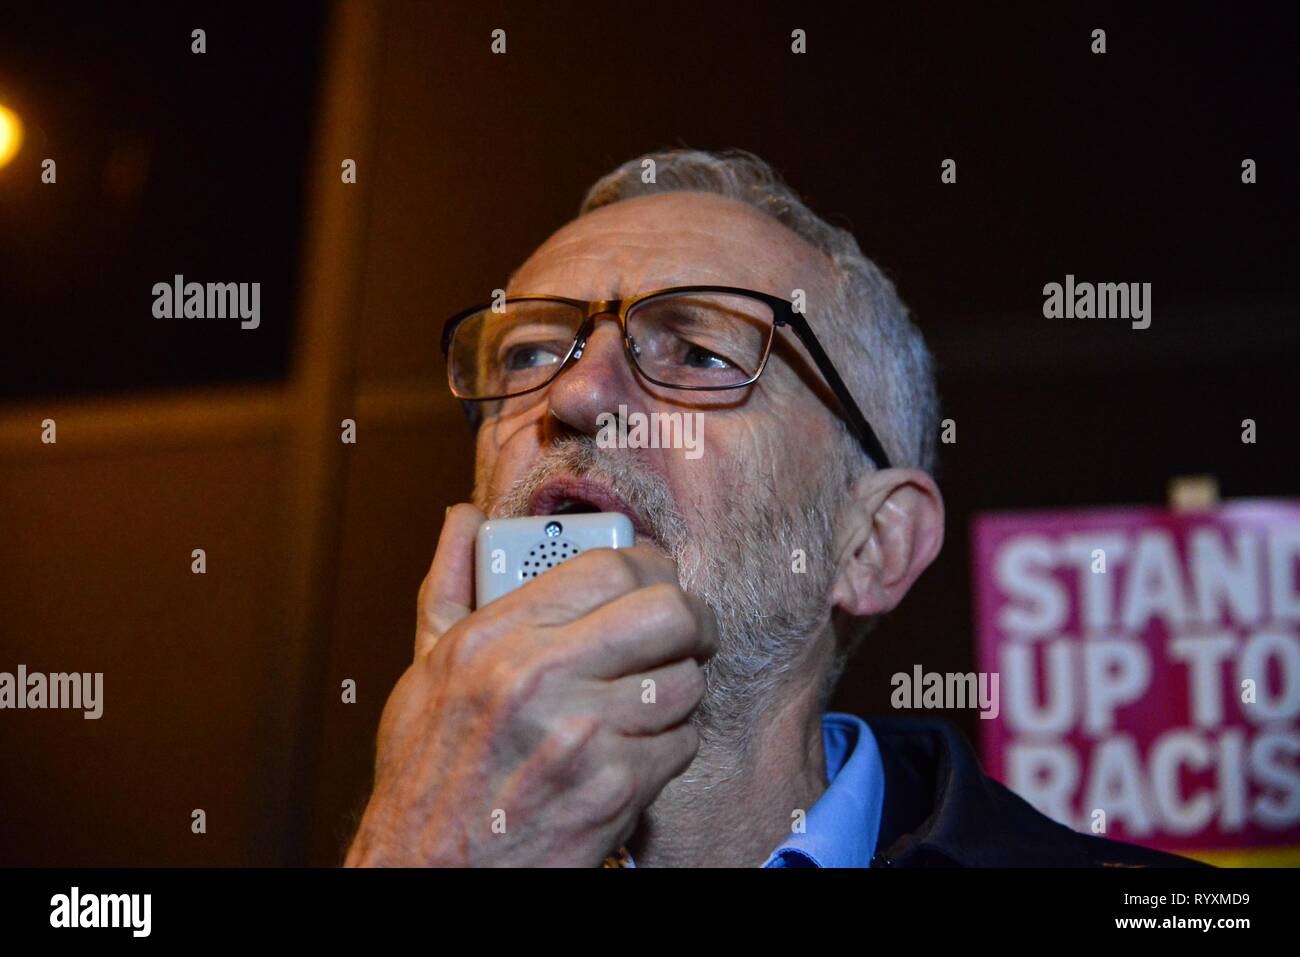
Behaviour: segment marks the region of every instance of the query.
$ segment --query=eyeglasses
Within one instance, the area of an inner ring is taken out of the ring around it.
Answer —
[[[544,388],[570,363],[580,359],[599,315],[616,315],[621,326],[625,354],[636,372],[650,383],[669,388],[697,391],[736,389],[754,384],[767,365],[777,326],[789,326],[802,342],[843,409],[850,428],[879,469],[891,467],[883,447],[805,319],[792,302],[760,292],[728,286],[692,285],[656,290],[625,299],[588,301],[550,295],[520,295],[464,310],[445,322],[441,343],[453,395],[470,403],[506,400]]]

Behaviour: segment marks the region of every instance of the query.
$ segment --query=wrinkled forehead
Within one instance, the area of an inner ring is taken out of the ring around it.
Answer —
[[[714,194],[699,192],[673,192],[629,199],[598,209],[565,225],[545,241],[512,277],[508,293],[549,293],[587,299],[616,299],[663,287],[690,284],[721,284],[750,288],[787,298],[799,287],[812,297],[829,291],[834,269],[828,257],[776,220],[742,202]]]

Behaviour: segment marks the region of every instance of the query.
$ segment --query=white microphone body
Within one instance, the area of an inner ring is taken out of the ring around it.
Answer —
[[[594,548],[622,548],[635,546],[635,534],[631,521],[621,513],[603,512],[535,516],[488,520],[481,525],[477,535],[475,556],[476,574],[476,607],[481,607],[584,551]]]

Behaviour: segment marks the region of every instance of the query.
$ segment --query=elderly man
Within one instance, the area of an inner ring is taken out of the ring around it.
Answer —
[[[849,652],[876,620],[896,606],[943,545],[945,508],[933,477],[938,405],[929,353],[893,287],[848,234],[819,219],[752,154],[672,151],[633,160],[594,184],[575,219],[552,236],[515,272],[504,300],[456,316],[445,337],[451,385],[478,424],[475,502],[450,508],[420,599],[414,661],[390,695],[379,730],[374,789],[345,862],[349,865],[598,865],[611,859],[636,866],[822,866],[1175,864],[1182,860],[1071,831],[1047,819],[983,774],[966,741],[945,723],[826,714],[824,708]],[[473,542],[483,519],[572,511],[624,512],[636,526],[636,548],[588,550],[475,611]],[[700,448],[613,448],[598,439],[603,422],[655,413],[700,414]]]

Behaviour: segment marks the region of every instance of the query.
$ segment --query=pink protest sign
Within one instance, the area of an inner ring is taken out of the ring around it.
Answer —
[[[1077,830],[1214,859],[1224,852],[1300,846],[1300,502],[1234,502],[1208,512],[1181,514],[1151,507],[985,515],[974,521],[973,546],[979,668],[1000,674],[1001,706],[995,719],[980,722],[985,769],[1045,813]]]

